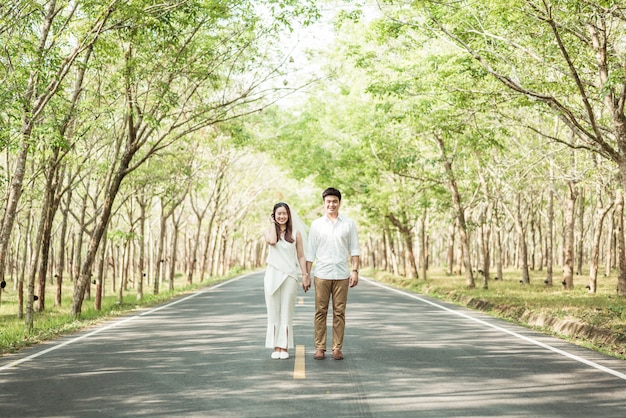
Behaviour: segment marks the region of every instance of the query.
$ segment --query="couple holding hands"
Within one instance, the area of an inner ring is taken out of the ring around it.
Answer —
[[[325,358],[327,334],[326,324],[329,305],[332,298],[333,318],[332,352],[335,360],[343,360],[342,346],[345,326],[345,312],[349,287],[354,287],[358,284],[359,249],[356,225],[351,219],[339,214],[341,199],[341,192],[334,188],[327,188],[322,194],[325,215],[313,221],[307,238],[306,227],[286,203],[280,202],[274,206],[271,218],[272,225],[263,232],[269,247],[264,283],[268,320],[265,347],[274,349],[271,355],[271,359],[289,359],[288,349],[294,347],[293,328],[293,316],[298,283],[298,277],[302,277],[301,286],[306,293],[313,283],[315,287],[315,303],[314,334],[315,350],[314,359],[321,360]],[[312,284],[311,271],[315,261],[315,272]]]

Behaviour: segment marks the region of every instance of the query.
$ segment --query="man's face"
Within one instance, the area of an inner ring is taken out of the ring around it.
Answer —
[[[338,211],[340,206],[340,201],[338,197],[336,196],[329,195],[324,198],[324,207],[328,216],[332,217],[336,217],[338,215]]]

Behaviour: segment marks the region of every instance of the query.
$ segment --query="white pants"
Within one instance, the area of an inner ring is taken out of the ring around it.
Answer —
[[[297,281],[292,277],[287,277],[276,291],[271,295],[266,289],[265,294],[268,318],[265,347],[270,348],[279,347],[285,349],[293,347],[294,343],[293,334],[293,319],[296,295],[297,293]]]

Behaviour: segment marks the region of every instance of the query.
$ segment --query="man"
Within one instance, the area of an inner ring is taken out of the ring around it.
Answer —
[[[333,358],[341,361],[344,357],[342,352],[345,324],[345,312],[349,287],[354,287],[358,284],[359,249],[356,225],[353,220],[339,214],[339,210],[341,203],[341,192],[334,188],[327,188],[322,195],[324,208],[326,215],[313,221],[309,234],[309,250],[306,256],[306,262],[308,275],[303,280],[303,286],[307,291],[311,284],[310,276],[313,262],[315,262],[314,284],[315,288],[315,305],[314,336],[316,352],[313,359],[320,360],[325,358],[327,331],[326,323],[329,304],[332,297],[333,317],[333,333],[332,340]]]

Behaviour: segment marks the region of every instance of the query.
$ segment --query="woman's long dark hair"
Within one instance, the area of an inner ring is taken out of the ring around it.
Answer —
[[[285,236],[284,237],[285,241],[292,243],[294,242],[294,239],[292,231],[292,219],[290,209],[288,205],[284,202],[280,202],[275,204],[273,210],[273,217],[275,221],[275,215],[278,208],[283,207],[286,209],[288,216],[288,220],[286,224]],[[280,227],[278,223],[275,223],[277,238],[280,239],[281,233]]]

